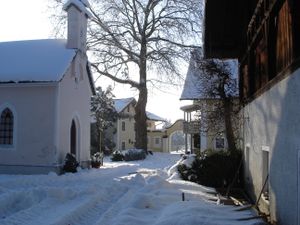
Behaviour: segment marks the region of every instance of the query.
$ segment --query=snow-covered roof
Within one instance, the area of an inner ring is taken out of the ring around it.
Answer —
[[[148,120],[157,121],[167,121],[161,117],[159,117],[159,116],[147,111],[146,113]]]
[[[88,0],[79,0],[87,7],[91,7],[90,4]]]
[[[115,99],[114,100],[114,106],[117,112],[118,113],[122,112],[129,104],[133,102],[134,104],[136,101],[132,96],[131,98]]]
[[[66,49],[66,40],[56,39],[47,39],[43,40],[32,40],[8,42],[4,42],[0,43],[0,82],[4,83],[7,82],[53,82],[61,80],[63,76],[76,54],[76,49]]]
[[[204,75],[200,75],[203,73],[203,70],[199,69],[195,60],[193,56],[192,54],[189,65],[184,85],[180,100],[190,100],[205,99],[208,97],[204,95],[201,86],[206,85],[210,85],[206,83],[204,85],[201,80],[201,79],[198,78]],[[214,59],[216,60],[228,64],[232,72],[232,78],[238,80],[238,64],[237,60],[232,59],[228,60],[220,60]],[[211,81],[212,83],[213,81],[213,76]]]
[[[93,17],[91,13],[88,8],[90,7],[90,2],[89,4],[88,0],[69,0],[64,4],[63,9],[66,10],[73,4],[76,7],[81,11],[86,14],[89,18],[92,18]]]
[[[136,102],[135,98],[131,97],[130,98],[116,99],[114,99],[114,106],[117,112],[118,113],[122,112],[128,105],[132,103],[135,104]],[[147,118],[150,120],[157,121],[164,121],[166,120],[150,112],[146,111]]]

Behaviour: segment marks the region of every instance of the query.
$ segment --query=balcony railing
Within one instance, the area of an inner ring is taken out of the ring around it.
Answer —
[[[277,1],[278,0],[259,0],[254,12],[254,13],[249,23],[247,31],[247,44],[249,49],[251,46],[255,41],[257,37],[259,32],[263,29],[265,25],[267,20],[270,16],[270,14],[274,7]]]
[[[200,132],[200,121],[192,121],[190,122],[183,122],[183,132],[189,134],[196,134]]]

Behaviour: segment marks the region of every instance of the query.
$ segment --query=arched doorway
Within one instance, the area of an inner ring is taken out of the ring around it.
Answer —
[[[70,153],[76,156],[77,144],[77,131],[76,124],[74,120],[72,120],[72,122],[70,132]]]
[[[184,151],[185,143],[185,138],[184,134],[182,130],[177,130],[173,132],[172,132],[169,137],[169,150],[172,151],[176,151],[176,152],[180,151]]]

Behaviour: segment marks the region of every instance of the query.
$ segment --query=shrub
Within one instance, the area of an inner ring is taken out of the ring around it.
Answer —
[[[146,157],[146,152],[144,150],[140,149],[131,149],[127,150],[123,152],[125,162],[126,161],[131,161],[140,160],[144,160]]]
[[[239,167],[240,161],[242,156],[241,151],[233,151],[235,152],[227,151],[208,151],[199,153],[190,167],[184,164],[181,164],[177,167],[182,179],[187,180],[198,183],[202,185],[213,187],[226,187],[232,182]],[[238,185],[236,182],[236,186]]]
[[[65,158],[65,162],[63,167],[63,171],[66,172],[76,173],[77,172],[77,168],[79,165],[79,164],[76,159],[76,158],[73,154],[69,153],[67,153]]]
[[[146,158],[146,151],[145,151],[141,149],[130,149],[122,151],[117,151],[113,152],[111,159],[113,161],[124,161],[122,160],[129,161],[142,160]]]
[[[92,168],[99,168],[103,162],[103,153],[98,152],[94,154],[91,158],[91,164]]]
[[[123,154],[119,151],[114,151],[112,154],[111,160],[114,161],[123,161],[124,159],[124,158]]]

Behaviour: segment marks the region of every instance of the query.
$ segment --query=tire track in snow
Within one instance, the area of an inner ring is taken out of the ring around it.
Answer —
[[[123,204],[124,203],[128,202],[134,196],[136,192],[136,190],[132,189],[130,189],[120,197],[119,200],[113,203],[97,220],[95,224],[96,225],[111,225],[113,224],[112,221],[116,215],[117,211],[118,212],[124,207]]]
[[[102,175],[96,170],[94,174],[88,173],[80,175],[80,184],[78,181],[78,174],[75,176],[70,175],[62,176],[40,176],[37,178],[31,176],[29,180],[25,180],[24,177],[7,180],[4,179],[0,181],[1,190],[0,195],[0,224],[2,225],[49,224],[81,224],[91,224],[99,218],[103,212],[113,204],[112,199],[116,200],[124,194],[128,189],[126,185],[120,185],[120,182],[114,181],[114,177],[109,174]],[[9,190],[12,186],[14,191],[10,192]]]
[[[96,222],[103,213],[114,204],[117,199],[121,198],[128,190],[128,188],[121,185],[116,184],[115,186],[108,186],[104,189],[100,189],[98,195],[93,196],[87,204],[78,206],[54,223],[51,223],[51,225],[59,225],[63,224],[78,225],[91,225],[96,223]]]
[[[135,174],[133,179],[127,182],[130,184],[128,190],[120,197],[119,197],[117,201],[112,204],[111,205],[98,219],[95,225],[111,225],[115,223],[113,221],[116,217],[116,213],[121,211],[128,202],[135,196],[139,189],[143,188],[146,185],[145,180],[140,174]]]
[[[99,188],[98,193],[94,193],[94,190],[87,198],[86,194],[91,190],[82,190],[77,193],[69,188],[63,189],[55,189],[47,190],[43,193],[53,193],[48,196],[46,196],[41,200],[30,205],[26,204],[27,207],[19,210],[15,210],[15,206],[12,203],[11,213],[13,209],[15,211],[4,218],[0,219],[0,224],[3,225],[35,225],[46,224],[57,225],[64,224],[62,225],[71,224],[91,224],[98,219],[102,212],[112,204],[111,199],[121,197],[128,189],[125,187],[116,187],[118,186],[111,187],[110,185],[104,186],[102,184],[102,188]],[[42,191],[40,190],[31,190],[31,193],[39,192],[39,196]],[[19,195],[26,194],[25,193],[19,193]],[[106,193],[106,196],[101,193]]]

